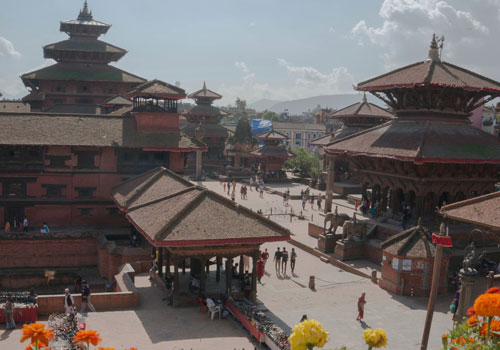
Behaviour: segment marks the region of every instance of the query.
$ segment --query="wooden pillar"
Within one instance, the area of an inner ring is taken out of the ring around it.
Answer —
[[[202,152],[200,151],[196,151],[196,174],[195,176],[196,180],[201,180],[202,166]]]
[[[180,289],[179,282],[179,277],[178,264],[178,260],[175,256],[173,260],[174,264],[174,290],[173,292],[174,296],[178,296],[179,294]]]
[[[392,188],[391,191],[391,207],[393,214],[395,214],[399,212],[399,195],[398,191],[394,188]]]
[[[170,275],[171,271],[170,267],[171,263],[171,254],[169,250],[165,248],[166,252],[166,272],[167,276]]]
[[[163,275],[163,252],[164,248],[160,248],[162,247],[158,248],[158,265],[159,271],[158,269],[158,274],[161,278]]]
[[[367,191],[367,187],[366,183],[363,183],[362,186],[362,196],[364,199],[368,199]]]
[[[207,260],[205,257],[201,257],[203,258],[200,258],[200,263],[201,267],[200,272],[200,290],[206,290],[206,278],[207,280],[206,270],[205,266],[207,262]]]
[[[220,271],[222,260],[222,258],[220,257],[216,257],[216,282],[220,282]]]
[[[186,259],[183,259],[182,264],[182,274],[185,275],[186,273]]]
[[[388,187],[384,187],[382,191],[382,195],[381,208],[383,212],[387,211],[387,207],[388,197],[387,199],[388,193]]]
[[[333,156],[329,156],[329,166],[327,175],[327,179],[326,196],[324,212],[327,213],[332,211],[333,191],[334,184],[335,168],[335,161]]]
[[[251,288],[250,299],[253,303],[254,302],[256,301],[257,289],[257,261],[259,256],[259,252],[257,251],[252,254],[252,273]]]
[[[231,296],[232,284],[232,258],[227,258],[226,261],[226,268],[225,266],[226,274],[226,293],[228,297]]]
[[[416,214],[417,218],[422,217],[423,219],[424,213],[424,207],[425,197],[422,195],[417,195],[415,201],[416,199]]]
[[[240,255],[239,264],[239,270],[238,272],[240,279],[242,275],[243,277],[244,269],[244,259],[243,255],[244,254]]]

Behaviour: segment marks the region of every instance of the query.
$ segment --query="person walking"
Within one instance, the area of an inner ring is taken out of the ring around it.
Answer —
[[[311,194],[310,199],[309,197],[311,209],[313,210],[314,208],[314,194]]]
[[[5,305],[6,321],[6,330],[15,329],[16,325],[14,319],[14,303],[11,297],[7,297],[7,301]]]
[[[356,320],[362,322],[364,315],[364,307],[366,303],[365,295],[364,291],[361,296],[361,297],[358,298],[358,305],[357,303],[358,311],[358,315]]]
[[[276,253],[275,251],[274,259],[275,265],[275,269],[277,274],[280,274],[280,270],[282,254],[279,247],[278,246]]]
[[[66,316],[72,313],[74,302],[73,296],[70,293],[68,288],[65,289],[64,304]]]
[[[321,194],[319,194],[317,198],[317,202],[318,210],[321,210],[322,198]]]
[[[286,276],[286,272],[289,255],[288,250],[287,252],[286,247],[283,247],[282,255],[281,260],[281,270]]]
[[[287,195],[285,191],[283,194],[283,205],[286,206],[287,204]]]
[[[263,261],[260,257],[259,259],[258,257],[256,270],[258,282],[261,284],[261,278],[263,277],[264,273],[264,266]]]
[[[234,189],[231,193],[231,199],[234,203],[235,199],[235,193]]]
[[[268,249],[266,247],[264,251],[264,252],[261,253],[261,258],[263,262],[263,266],[265,270],[265,268],[266,264],[269,257]]]
[[[96,312],[95,308],[91,302],[91,294],[90,287],[87,282],[88,281],[83,280],[82,283],[82,305],[80,310],[80,314],[83,314],[86,310],[87,306],[87,304],[91,311]]]
[[[305,206],[307,201],[307,197],[305,193],[302,197],[302,206],[303,210],[305,210]]]
[[[295,265],[296,261],[297,255],[293,247],[290,254],[290,264],[292,275],[294,274]]]
[[[26,216],[24,216],[22,224],[23,226],[23,232],[28,232],[28,220]]]
[[[223,185],[224,193],[226,192],[226,184],[224,181]]]
[[[264,195],[263,197],[264,193],[263,186],[261,186],[260,189],[260,198],[264,198]]]

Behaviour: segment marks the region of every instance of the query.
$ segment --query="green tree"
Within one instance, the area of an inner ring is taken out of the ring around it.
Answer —
[[[285,165],[295,170],[299,170],[302,176],[308,176],[306,175],[315,176],[319,176],[322,170],[322,163],[320,157],[317,156],[310,153],[306,150],[302,148],[298,148],[295,152],[296,157],[288,159]]]
[[[280,120],[280,119],[277,113],[271,111],[267,111],[263,113],[262,118],[262,119],[269,120],[273,122],[279,122]]]

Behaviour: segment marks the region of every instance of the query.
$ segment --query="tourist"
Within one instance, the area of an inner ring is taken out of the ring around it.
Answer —
[[[307,197],[305,193],[304,194],[302,197],[302,206],[303,210],[305,210],[305,206],[307,201]]]
[[[321,210],[322,198],[321,194],[318,194],[317,201],[318,210]]]
[[[65,289],[64,304],[66,316],[72,313],[73,311],[74,300],[72,295],[70,293],[68,288]]]
[[[264,273],[264,266],[263,261],[260,257],[259,259],[258,257],[256,270],[258,282],[261,283],[261,278],[263,277]]]
[[[354,203],[354,208],[356,212],[358,209],[359,204],[358,200],[355,200]]]
[[[239,276],[238,267],[238,263],[235,263],[232,267],[232,271],[231,271],[233,279],[234,278],[238,278]]]
[[[263,261],[263,265],[265,270],[265,268],[266,264],[269,257],[268,249],[266,247],[264,251],[264,252],[261,253],[261,258]]]
[[[40,230],[40,233],[49,233],[50,231],[50,230],[47,224],[45,223],[47,222],[43,222],[42,226]]]
[[[233,179],[232,186],[234,192],[236,189],[236,183]]]
[[[252,186],[254,185],[254,181],[253,177],[250,177],[249,186],[250,184],[250,191],[252,191]]]
[[[287,204],[287,195],[285,191],[283,194],[283,205],[286,206]]]
[[[311,209],[313,210],[314,208],[313,209],[314,203],[314,194],[311,194],[310,199],[309,197]]]
[[[226,192],[226,184],[224,181],[223,185],[224,193]]]
[[[261,186],[260,189],[260,198],[264,198],[264,195],[263,197],[264,193],[263,186]]]
[[[149,271],[149,279],[150,281],[153,280],[153,277],[156,271],[158,271],[158,261],[156,257],[156,254],[152,254],[151,256],[152,262],[152,266]]]
[[[228,181],[227,188],[227,194],[230,195],[230,189],[231,187],[229,182]]]
[[[296,261],[297,255],[294,249],[295,248],[292,248],[290,256],[290,264],[292,275],[294,274],[295,265]]]
[[[90,287],[87,282],[88,281],[83,280],[82,283],[82,297],[81,295],[82,301],[82,305],[80,310],[80,314],[83,314],[86,310],[87,306],[87,304],[91,311],[96,312],[96,311],[94,307],[91,302],[91,294]]]
[[[304,191],[305,190],[301,189],[300,197],[302,198],[304,195]]]
[[[310,190],[309,187],[307,187],[304,193],[306,197],[306,199],[308,199],[310,194]]]
[[[275,251],[274,259],[275,265],[275,269],[277,274],[280,274],[280,270],[282,254],[279,247],[278,246],[276,253]]]
[[[286,251],[286,247],[283,247],[283,250],[281,254],[281,269],[282,273],[286,275],[286,271],[289,255],[287,249]]]
[[[235,193],[234,189],[231,193],[231,199],[234,203],[235,201]]]
[[[6,330],[14,329],[16,326],[13,315],[14,313],[14,303],[11,297],[7,297],[7,301],[5,305],[6,321]]]
[[[4,232],[6,233],[10,232],[10,226],[11,228],[10,223],[8,220],[7,220],[4,227]]]
[[[301,319],[299,323],[301,323],[308,320],[308,318],[306,314],[304,314]]]
[[[356,320],[362,322],[362,320],[364,316],[364,307],[366,303],[365,295],[364,291],[361,296],[361,297],[358,298],[358,305],[357,303],[358,311],[358,316]]]

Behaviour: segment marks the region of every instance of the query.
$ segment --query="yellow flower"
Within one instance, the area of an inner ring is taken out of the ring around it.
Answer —
[[[377,329],[373,330],[369,328],[363,332],[363,340],[364,338],[366,344],[371,348],[380,348],[387,345],[387,337],[386,332],[382,329]]]
[[[315,320],[307,320],[295,326],[292,333],[289,338],[289,341],[291,346],[291,350],[305,350],[309,346],[315,346],[320,348],[324,346],[328,340],[328,332],[325,331],[321,323]]]

